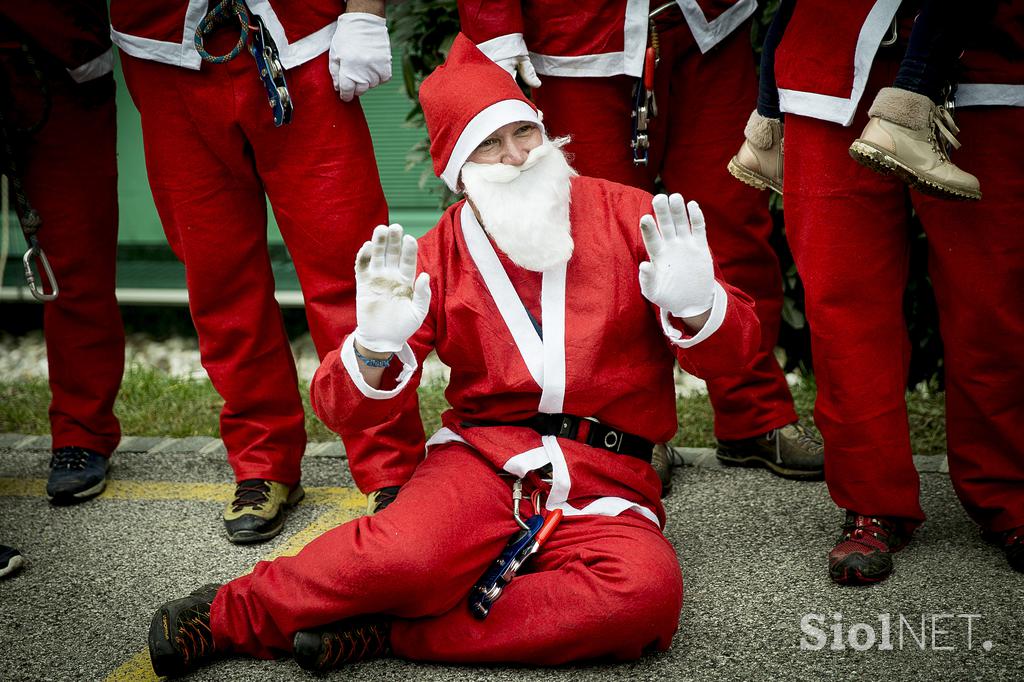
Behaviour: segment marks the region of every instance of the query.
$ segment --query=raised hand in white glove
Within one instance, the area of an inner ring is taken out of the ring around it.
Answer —
[[[477,45],[481,51],[511,76],[515,79],[517,71],[525,84],[531,87],[541,87],[541,82],[529,57],[527,47],[522,34],[509,34]]]
[[[339,16],[329,51],[329,67],[334,85],[342,100],[347,102],[363,94],[368,90],[391,79],[392,72],[390,43],[385,19],[374,14],[359,12],[348,12]]]
[[[714,267],[706,236],[704,217],[697,203],[692,201],[685,205],[680,194],[673,194],[669,197],[659,194],[653,198],[654,217],[646,215],[641,218],[640,227],[644,243],[651,260],[639,265],[639,280],[642,294],[650,301],[679,318],[696,317],[709,310],[714,302],[715,290]]]
[[[429,275],[425,272],[416,277],[417,253],[417,241],[410,235],[404,235],[401,225],[395,224],[388,226],[381,225],[375,228],[371,241],[365,242],[357,254],[355,269],[357,326],[354,340],[366,350],[380,353],[398,352],[422,324],[428,311],[431,295],[429,284]]]

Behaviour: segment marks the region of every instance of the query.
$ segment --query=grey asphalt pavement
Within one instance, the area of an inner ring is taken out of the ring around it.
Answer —
[[[1024,680],[1024,575],[1010,571],[1001,552],[984,542],[959,505],[946,474],[935,471],[921,474],[923,504],[929,518],[907,550],[898,555],[896,571],[887,582],[867,588],[841,588],[828,582],[825,559],[842,521],[823,484],[782,481],[763,471],[719,469],[699,453],[688,458],[700,465],[675,469],[675,493],[667,500],[668,536],[678,550],[686,591],[679,629],[670,651],[627,664],[567,666],[554,669],[426,665],[390,659],[361,664],[331,675],[330,679],[391,680],[771,680]],[[358,514],[362,500],[354,490],[338,444],[312,447],[303,467],[310,498],[293,513],[282,536],[265,545],[238,547],[227,543],[219,516],[231,482],[222,447],[205,440],[129,439],[115,458],[111,487],[99,499],[74,507],[50,507],[42,493],[48,455],[46,440],[0,434],[0,543],[18,546],[30,562],[18,576],[0,581],[0,680],[124,680],[153,678],[145,652],[147,626],[155,607],[204,583],[223,581],[248,571],[256,561],[296,549],[323,528]],[[291,660],[263,661],[229,658],[197,672],[195,680],[310,680]]]

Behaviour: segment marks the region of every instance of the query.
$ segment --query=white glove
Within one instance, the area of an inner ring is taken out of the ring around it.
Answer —
[[[388,226],[380,225],[375,228],[371,241],[365,242],[357,254],[355,269],[357,326],[354,339],[365,349],[376,352],[398,352],[422,324],[428,311],[431,295],[428,274],[424,272],[414,279],[417,265],[417,241],[410,235],[403,236],[402,225],[395,224]]]
[[[390,80],[392,75],[390,43],[385,19],[371,13],[351,12],[339,16],[329,52],[329,67],[334,85],[342,100],[348,102],[374,87]]]
[[[677,317],[684,318],[697,316],[712,308],[715,292],[714,267],[706,236],[704,217],[697,203],[692,201],[686,206],[680,194],[673,194],[669,197],[659,193],[652,201],[657,221],[649,214],[641,218],[640,227],[644,243],[651,260],[639,265],[639,280],[642,294],[650,301]]]
[[[524,83],[532,88],[541,86],[541,82],[538,77],[534,67],[527,54],[511,57],[495,61],[495,63],[505,69],[514,79],[517,71],[521,77]]]
[[[484,54],[507,72],[514,80],[517,70],[524,83],[532,88],[542,86],[528,55],[528,49],[521,33],[505,35],[482,43],[477,46]]]

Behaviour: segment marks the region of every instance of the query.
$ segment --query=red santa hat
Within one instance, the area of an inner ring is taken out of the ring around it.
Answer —
[[[461,32],[456,38],[445,62],[426,78],[420,86],[419,97],[431,142],[430,150],[435,173],[455,192],[462,166],[478,145],[500,127],[513,122],[524,121],[537,124],[543,132],[539,111],[522,93],[515,81],[507,72],[489,59]]]

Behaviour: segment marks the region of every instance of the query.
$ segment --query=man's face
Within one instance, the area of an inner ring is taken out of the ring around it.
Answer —
[[[567,140],[547,141],[537,126],[518,121],[498,129],[477,148],[462,168],[461,179],[469,203],[487,233],[498,247],[517,265],[529,270],[540,272],[567,262],[574,250],[569,216],[571,179],[575,174],[560,148]]]
[[[481,164],[489,164],[502,163],[514,166],[520,166],[525,162],[530,151],[542,144],[543,138],[539,128],[534,124],[526,122],[514,122],[505,125],[495,131],[482,142],[477,147],[466,161]]]

